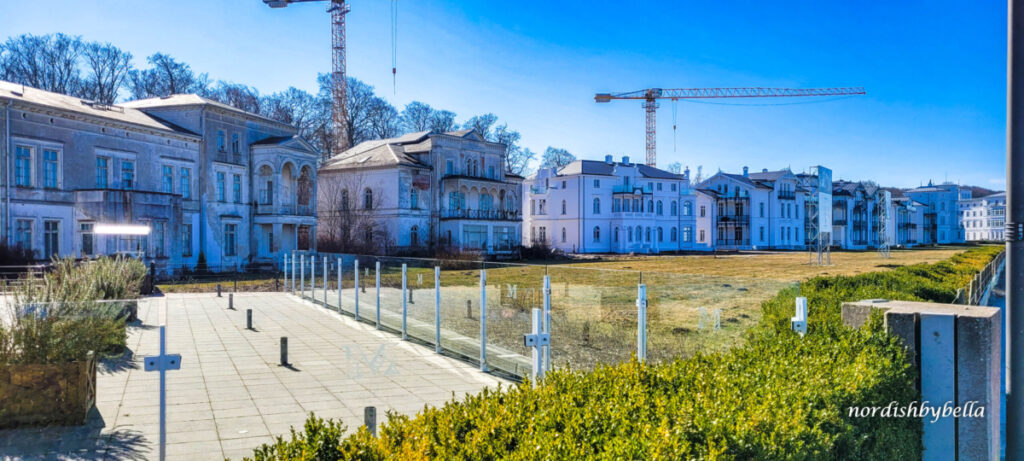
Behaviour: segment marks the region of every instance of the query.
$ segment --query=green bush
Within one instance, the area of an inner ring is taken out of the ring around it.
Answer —
[[[438,408],[427,407],[414,418],[391,413],[375,439],[364,428],[342,439],[339,424],[310,418],[304,432],[256,450],[256,460],[287,459],[624,459],[915,459],[921,458],[921,420],[910,418],[853,418],[848,415],[849,406],[905,404],[920,398],[914,387],[914,374],[898,339],[882,331],[880,316],[875,315],[864,329],[844,328],[839,317],[840,302],[875,297],[946,302],[999,251],[981,247],[936,264],[911,266],[888,272],[845,277],[814,278],[763,303],[764,316],[742,347],[654,366],[642,365],[634,361],[585,372],[558,369],[536,388],[524,383],[467,397]],[[791,331],[788,324],[797,294],[809,297],[811,330],[803,339]]]
[[[84,359],[88,353],[119,353],[126,345],[126,332],[123,306],[119,303],[105,303],[100,301],[138,297],[141,283],[147,272],[143,263],[137,260],[124,258],[101,258],[94,261],[78,263],[70,259],[54,260],[53,268],[40,278],[29,276],[23,277],[12,293],[13,301],[5,312],[0,312],[0,364],[44,364],[70,362]]]

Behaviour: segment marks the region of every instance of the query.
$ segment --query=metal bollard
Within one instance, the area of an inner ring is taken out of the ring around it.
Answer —
[[[471,300],[467,300],[466,303],[466,318],[472,319],[472,307]]]
[[[229,302],[228,309],[234,310],[233,301],[233,293],[229,293],[228,300]]]
[[[376,408],[372,406],[364,407],[364,423],[368,430],[372,436],[376,437]]]
[[[252,309],[247,309],[246,315],[247,319],[246,321],[247,327],[245,327],[249,330],[253,330],[252,321]]]
[[[220,283],[218,283],[217,286],[217,297],[221,297],[222,288]]]
[[[442,349],[441,342],[441,330],[440,326],[441,322],[440,305],[440,267],[435,265],[435,352],[440,354]]]
[[[354,262],[354,270],[353,274],[354,278],[354,284],[353,288],[354,296],[354,317],[358,323],[359,317],[360,319],[359,308],[360,279],[359,272],[359,261],[357,257]]]
[[[285,367],[289,366],[288,359],[288,337],[280,337],[280,365]]]
[[[407,315],[408,311],[407,300],[405,294],[407,291],[407,264],[403,263],[402,266],[402,312],[401,335],[403,340],[408,340],[407,329]]]

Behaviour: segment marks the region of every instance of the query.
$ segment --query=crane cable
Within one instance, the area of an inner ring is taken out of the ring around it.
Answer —
[[[393,87],[393,93],[397,93],[396,86],[397,62],[397,21],[398,7],[397,0],[392,0],[391,3],[390,19],[391,27],[391,43]]]
[[[676,152],[676,147],[677,141],[676,143],[677,123],[677,105],[678,99],[672,99],[672,106],[673,128],[673,152]]]

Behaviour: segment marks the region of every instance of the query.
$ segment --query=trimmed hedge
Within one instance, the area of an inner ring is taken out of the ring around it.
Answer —
[[[310,417],[303,432],[292,432],[291,440],[279,439],[254,451],[255,460],[286,459],[696,459],[920,459],[922,449],[920,419],[849,418],[848,407],[918,400],[912,371],[899,340],[883,332],[877,314],[863,330],[842,327],[838,313],[842,301],[878,297],[949,302],[964,283],[999,251],[984,246],[936,264],[911,266],[884,273],[812,279],[765,302],[762,323],[749,332],[746,344],[722,353],[701,355],[651,367],[632,361],[587,372],[560,370],[551,373],[537,389],[526,383],[481,393],[437,408],[427,407],[415,417],[391,414],[376,439],[363,428],[343,439],[344,426]],[[788,323],[797,294],[810,300],[810,333],[803,339],[790,331]]]

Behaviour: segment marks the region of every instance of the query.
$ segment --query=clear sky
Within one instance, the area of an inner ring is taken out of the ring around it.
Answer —
[[[644,158],[644,117],[640,102],[593,103],[595,92],[621,92],[649,88],[753,86],[807,87],[864,86],[868,95],[842,99],[806,98],[804,104],[782,105],[787,99],[744,101],[762,106],[677,103],[678,130],[673,138],[673,103],[665,101],[658,113],[658,166],[677,161],[706,172],[789,167],[798,172],[818,163],[832,168],[837,179],[873,179],[886,186],[916,186],[932,178],[1001,189],[1005,187],[1006,2],[990,0],[968,1],[766,2],[682,2],[398,0],[398,71],[396,91],[392,91],[389,0],[348,0],[348,73],[370,84],[398,108],[415,99],[457,113],[460,120],[490,111],[522,133],[522,145],[540,153],[548,146],[564,147],[581,158],[601,159],[607,154]],[[158,51],[170,54],[210,77],[252,85],[265,94],[292,86],[314,91],[317,73],[330,70],[330,21],[323,2],[271,9],[258,0],[37,0],[2,2],[0,36],[62,32],[113,43],[133,53],[138,66],[145,66],[145,57]]]

